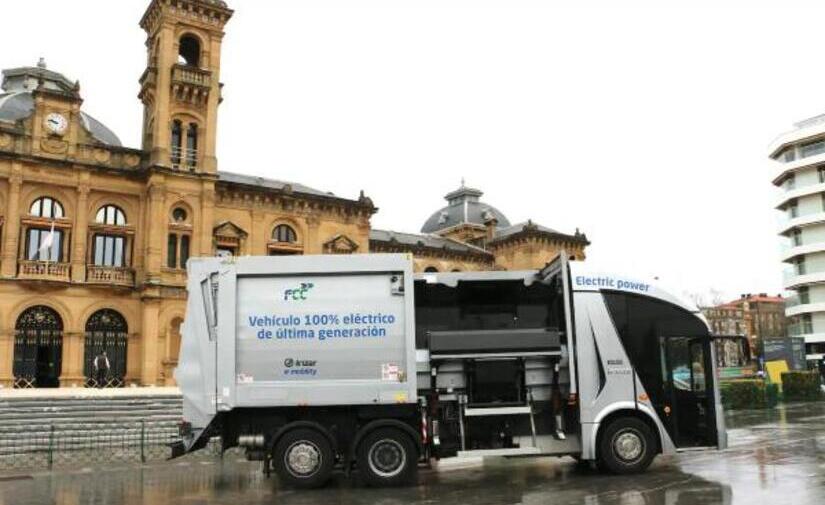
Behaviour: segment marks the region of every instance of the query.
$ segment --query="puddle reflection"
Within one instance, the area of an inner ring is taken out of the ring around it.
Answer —
[[[22,504],[39,505],[118,505],[215,504],[222,503],[311,505],[324,504],[365,504],[402,505],[419,503],[461,505],[523,504],[648,505],[732,504],[731,487],[687,474],[670,465],[661,465],[642,475],[629,477],[607,476],[576,471],[572,464],[559,460],[533,460],[489,464],[483,467],[445,472],[421,472],[417,486],[392,489],[373,489],[351,483],[342,476],[334,480],[325,489],[305,491],[279,489],[276,479],[264,479],[256,465],[227,461],[215,464],[193,462],[186,465],[171,464],[119,470],[99,470],[72,474],[35,476],[31,481],[0,482],[0,505]]]

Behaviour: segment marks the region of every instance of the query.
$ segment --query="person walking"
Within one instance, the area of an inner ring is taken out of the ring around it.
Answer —
[[[106,384],[106,380],[110,367],[110,363],[105,351],[101,351],[94,360],[94,365],[97,388],[103,388]]]

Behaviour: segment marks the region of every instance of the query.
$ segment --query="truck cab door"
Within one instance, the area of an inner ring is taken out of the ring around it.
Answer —
[[[669,425],[677,448],[715,447],[717,443],[717,429],[715,412],[713,367],[711,361],[710,345],[711,341],[709,337],[660,337],[659,341],[665,393],[663,397],[664,405],[660,408],[664,415],[663,422]]]

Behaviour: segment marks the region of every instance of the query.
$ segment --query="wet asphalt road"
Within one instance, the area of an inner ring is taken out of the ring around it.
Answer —
[[[71,472],[0,476],[0,505],[109,505],[324,504],[451,504],[552,504],[621,505],[766,504],[825,505],[825,401],[815,404],[798,404],[766,412],[739,412],[729,416],[728,425],[731,448],[723,452],[683,454],[672,458],[658,458],[647,473],[630,477],[608,476],[576,470],[570,458],[557,459],[490,461],[483,466],[439,472],[422,470],[416,486],[398,489],[369,489],[338,477],[323,490],[297,491],[279,488],[276,479],[263,479],[258,464],[242,463],[235,460],[177,462],[115,469],[81,469]]]

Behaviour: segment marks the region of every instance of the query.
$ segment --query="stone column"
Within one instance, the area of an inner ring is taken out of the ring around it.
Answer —
[[[64,332],[63,336],[62,355],[62,360],[60,382],[60,387],[83,387],[85,382],[84,371],[85,334],[82,332]]]
[[[158,345],[160,330],[159,319],[160,299],[143,299],[143,310],[141,344],[141,386],[157,385],[159,361]]]
[[[12,329],[1,328],[0,331],[0,355],[3,359],[0,359],[0,386],[5,387],[13,387],[13,370],[14,348],[14,333]]]
[[[0,266],[0,276],[8,278],[16,276],[20,234],[20,213],[19,204],[22,181],[21,167],[20,163],[12,163],[12,174],[9,181],[9,192],[5,220],[5,239],[2,245],[2,263]]]
[[[265,215],[262,210],[257,207],[253,207],[251,214],[251,225],[249,230],[248,245],[246,254],[253,255],[264,255],[268,254],[267,247],[269,229],[264,229],[264,221]]]
[[[88,204],[88,199],[90,188],[87,184],[82,183],[77,189],[78,194],[71,257],[71,277],[73,282],[81,283],[86,281],[86,253],[88,237],[88,217],[89,213]]]
[[[365,222],[363,221],[359,223],[357,227],[359,235],[357,240],[359,243],[359,247],[356,252],[360,254],[367,254],[370,250],[369,238],[370,232],[370,224],[368,220]]]
[[[200,237],[193,237],[193,239],[200,238],[199,243],[199,254],[202,256],[211,256],[213,253],[213,235],[215,198],[214,181],[203,181],[201,200],[201,226]]]
[[[145,275],[147,283],[154,284],[160,282],[165,240],[166,224],[168,220],[164,215],[165,192],[160,181],[150,181],[147,214],[146,240]]]
[[[309,216],[306,220],[307,225],[306,230],[306,235],[304,238],[304,254],[322,254],[322,246],[319,235],[319,231],[320,219],[316,216]]]
[[[176,42],[174,30],[174,26],[170,24],[161,27],[158,39],[160,46],[157,51],[157,83],[154,89],[156,95],[154,99],[155,104],[154,108],[155,114],[153,128],[153,146],[148,146],[151,150],[150,162],[154,165],[171,166],[170,155],[171,129],[171,90],[172,68],[176,61],[177,53],[174,46]]]
[[[128,338],[127,349],[125,382],[127,386],[138,383],[140,382],[141,372],[141,362],[142,350],[140,334],[139,332],[129,333]]]
[[[211,87],[208,98],[205,112],[206,120],[202,151],[202,171],[210,173],[216,173],[218,162],[216,157],[217,135],[217,117],[221,96],[220,72],[221,64],[220,60],[221,56],[221,36],[213,36],[210,41],[209,54],[209,66],[212,73],[211,80]]]

